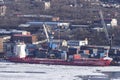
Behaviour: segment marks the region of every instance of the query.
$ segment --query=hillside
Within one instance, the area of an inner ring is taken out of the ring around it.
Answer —
[[[32,21],[41,20],[39,19],[33,19],[35,18],[29,19],[25,19],[27,18],[23,19],[18,17],[15,15],[22,14],[24,15],[29,14],[46,15],[44,14],[49,15],[60,17],[60,20],[66,20],[68,21],[73,20],[73,23],[78,24],[91,24],[94,20],[98,20],[100,18],[99,15],[99,10],[102,9],[104,13],[104,17],[107,18],[117,18],[118,20],[118,22],[120,22],[119,18],[120,14],[120,9],[113,8],[109,9],[111,8],[105,8],[101,7],[101,5],[97,5],[101,3],[99,2],[86,2],[83,0],[53,0],[50,1],[51,6],[50,9],[45,10],[41,1],[39,0],[5,0],[5,4],[7,7],[6,11],[6,15],[4,17],[0,17],[0,26],[16,26],[20,24],[21,23],[25,23],[27,21]],[[117,16],[114,15],[117,14]]]
[[[72,24],[77,24],[81,25],[86,24],[92,27],[98,27],[102,26],[100,22],[96,25],[94,25],[94,22],[97,21],[101,20],[99,12],[101,9],[103,12],[104,19],[109,19],[116,18],[118,21],[118,28],[112,29],[110,32],[111,35],[114,34],[114,39],[113,44],[115,45],[119,45],[120,43],[119,34],[120,30],[119,25],[120,27],[120,7],[114,7],[113,5],[116,4],[116,3],[112,3],[106,0],[106,2],[105,2],[102,0],[99,1],[99,0],[94,1],[90,0],[87,1],[87,0],[4,0],[4,4],[7,8],[6,7],[6,12],[5,16],[0,16],[0,28],[11,29],[11,28],[15,28],[20,24],[27,23],[25,22],[32,21],[51,21],[51,19],[50,18],[42,17],[28,17],[30,18],[23,17],[19,17],[19,15],[49,15],[54,17],[58,17],[61,19],[59,20],[65,22],[69,22]],[[107,45],[109,44],[106,39],[105,37],[105,33],[92,31],[89,29],[86,30],[82,29],[76,29],[69,32],[62,33],[60,34],[65,34],[67,35],[61,37],[64,39],[77,39],[78,40],[86,38],[86,37],[89,38],[90,44],[103,45]],[[48,2],[50,1],[50,8],[46,9],[45,6],[44,7],[46,1]],[[110,7],[103,7],[104,3],[110,6]],[[68,37],[67,34],[69,35],[74,35],[70,38]],[[117,2],[118,6],[119,4],[119,2]],[[111,5],[113,6],[111,7]]]

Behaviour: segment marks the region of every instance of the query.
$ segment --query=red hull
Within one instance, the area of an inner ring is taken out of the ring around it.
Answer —
[[[70,61],[68,61],[60,59],[50,59],[44,58],[46,59],[42,58],[44,59],[38,58],[8,58],[7,60],[11,61],[11,62],[26,63],[41,64],[57,65],[65,65],[80,66],[109,66],[111,61],[107,60],[99,59],[82,59]]]

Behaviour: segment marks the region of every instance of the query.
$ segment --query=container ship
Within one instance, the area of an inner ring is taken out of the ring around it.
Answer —
[[[79,66],[109,66],[111,63],[112,59],[108,57],[101,58],[97,59],[93,58],[85,58],[81,56],[81,55],[77,53],[73,55],[69,54],[69,51],[67,54],[65,51],[57,50],[50,50],[50,51],[42,49],[38,51],[40,52],[33,55],[28,54],[30,55],[28,55],[26,48],[26,44],[22,43],[18,43],[20,44],[16,44],[14,47],[13,54],[10,56],[8,56],[5,58],[7,61],[19,63],[28,63],[37,64],[41,64],[56,65],[64,65]]]

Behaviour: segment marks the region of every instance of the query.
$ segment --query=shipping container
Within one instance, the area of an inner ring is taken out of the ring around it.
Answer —
[[[68,55],[72,55],[76,54],[78,49],[76,48],[68,48]]]
[[[74,57],[74,60],[80,59],[81,57],[81,55],[79,54],[74,54],[73,59]]]

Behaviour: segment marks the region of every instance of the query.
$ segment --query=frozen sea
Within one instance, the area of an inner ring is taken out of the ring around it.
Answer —
[[[97,67],[81,66],[68,66],[54,65],[50,65],[34,64],[30,64],[18,63],[4,62],[0,62],[0,80],[120,80],[120,67],[118,66],[102,67]]]

